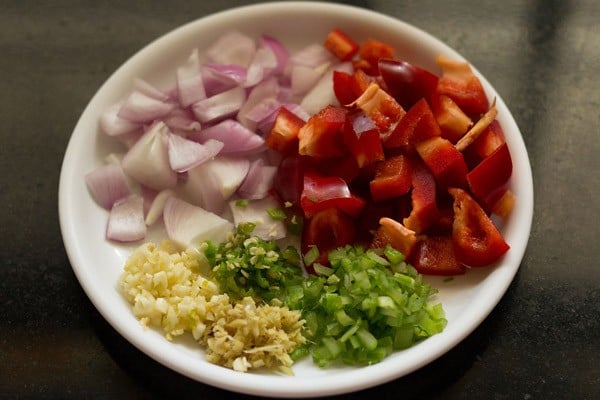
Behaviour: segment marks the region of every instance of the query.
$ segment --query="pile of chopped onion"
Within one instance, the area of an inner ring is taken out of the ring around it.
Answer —
[[[332,87],[333,70],[352,72],[351,63],[341,63],[321,44],[312,44],[292,53],[277,39],[265,35],[256,39],[234,30],[220,37],[203,52],[193,48],[186,60],[174,71],[175,85],[163,90],[140,78],[135,80],[130,94],[102,112],[99,124],[102,133],[124,144],[124,153],[108,155],[105,164],[86,174],[86,184],[97,203],[110,212],[106,233],[107,239],[123,242],[144,240],[148,227],[163,220],[170,239],[185,247],[207,240],[223,241],[236,223],[251,222],[257,226],[256,233],[266,239],[279,239],[287,234],[267,213],[275,201],[269,194],[276,171],[277,156],[271,153],[265,144],[265,135],[270,131],[279,108],[284,107],[304,120],[327,105],[337,103]],[[234,208],[236,199],[247,199],[250,205],[244,213]]]

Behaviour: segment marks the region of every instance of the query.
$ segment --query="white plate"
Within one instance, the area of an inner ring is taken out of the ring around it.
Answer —
[[[103,157],[114,149],[111,141],[98,132],[98,121],[100,113],[131,90],[133,78],[141,77],[159,86],[167,87],[173,83],[175,68],[185,60],[193,48],[203,49],[222,33],[235,28],[251,35],[269,34],[281,40],[292,49],[314,42],[322,42],[332,28],[339,27],[358,40],[373,37],[394,45],[401,57],[433,71],[439,72],[433,60],[436,55],[443,54],[455,59],[463,58],[442,42],[418,29],[401,21],[367,10],[332,4],[289,2],[257,5],[234,9],[200,19],[174,30],[139,51],[112,75],[94,96],[77,123],[66,152],[60,178],[59,197],[60,220],[64,243],[74,271],[86,293],[99,311],[116,330],[139,349],[168,367],[196,380],[225,389],[257,395],[288,397],[322,396],[355,391],[387,382],[418,369],[445,353],[473,331],[491,311],[506,291],[519,267],[529,236],[533,211],[533,195],[531,171],[526,150],[519,129],[505,104],[486,79],[480,76],[489,98],[496,97],[499,120],[506,134],[514,165],[514,172],[510,185],[518,200],[511,216],[501,230],[511,248],[501,262],[489,268],[473,270],[447,283],[439,278],[427,278],[440,290],[439,297],[445,308],[449,322],[445,331],[407,350],[397,352],[378,364],[369,367],[318,369],[308,358],[296,364],[294,378],[272,374],[238,373],[206,362],[201,349],[186,341],[172,343],[165,340],[159,331],[142,329],[118,289],[117,282],[126,258],[134,247],[108,243],[104,238],[107,212],[96,205],[85,188],[84,175],[102,162]]]

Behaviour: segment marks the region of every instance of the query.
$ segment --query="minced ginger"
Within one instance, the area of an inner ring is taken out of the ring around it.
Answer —
[[[172,242],[165,241],[160,244],[146,243],[137,248],[128,259],[119,282],[126,298],[132,305],[134,315],[146,326],[162,327],[168,340],[188,332],[206,349],[206,359],[213,363],[244,372],[250,369],[263,368],[277,369],[291,375],[292,360],[290,354],[297,346],[306,342],[301,332],[303,324],[300,311],[277,305],[257,304],[250,296],[234,303],[227,294],[220,293],[217,284],[203,275],[201,271],[209,270],[208,263],[202,252],[196,249],[189,249],[180,252]]]

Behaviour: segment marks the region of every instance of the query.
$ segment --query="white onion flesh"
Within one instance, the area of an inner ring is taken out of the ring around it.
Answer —
[[[220,156],[204,163],[188,171],[188,175],[187,179],[183,185],[183,190],[188,199],[194,204],[202,207],[209,211],[219,214],[223,211],[226,202],[237,190],[245,178],[249,170],[250,164],[249,159]]]
[[[163,219],[167,234],[170,239],[184,248],[193,246],[197,247],[203,242],[209,240],[215,243],[222,243],[226,238],[228,233],[233,230],[233,224],[229,221],[200,207],[191,204],[170,195],[164,203]]]
[[[334,71],[339,71],[348,73],[352,73],[353,69],[351,62],[336,64],[329,68],[305,96],[300,103],[301,108],[311,115],[315,114],[328,105],[333,105],[340,106],[333,90],[333,75]]]
[[[214,62],[220,64],[234,64],[246,67],[250,64],[256,50],[256,44],[254,39],[237,31],[232,31],[223,35],[212,44],[206,51],[207,57]]]
[[[168,134],[168,149],[169,163],[172,170],[180,173],[185,172],[215,157],[223,148],[224,144],[220,141],[211,139],[203,144],[198,143],[175,134]]]
[[[266,240],[277,240],[286,236],[286,229],[284,223],[280,220],[275,220],[269,215],[268,210],[273,209],[280,208],[280,204],[273,197],[269,196],[262,199],[248,201],[246,205],[240,206],[235,199],[228,203],[233,216],[233,221],[236,226],[241,223],[253,223],[255,227],[251,234]]]
[[[174,107],[174,104],[159,100],[158,100],[136,90],[129,95],[123,104],[117,115],[122,118],[133,122],[144,123],[150,123],[167,115],[171,112]]]
[[[145,224],[148,226],[154,225],[162,216],[166,202],[169,197],[175,196],[175,192],[170,189],[166,189],[162,191],[155,195],[145,215]]]
[[[131,194],[129,187],[127,183],[127,179],[120,164],[107,164],[97,168],[85,175],[85,181],[93,197],[100,206],[109,211],[115,202]]]
[[[236,114],[246,99],[246,93],[243,87],[238,86],[197,102],[193,104],[192,109],[195,115],[201,123],[205,123],[227,118]]]
[[[179,101],[182,107],[187,107],[207,97],[206,94],[201,73],[198,49],[194,49],[185,64],[184,64],[177,69],[177,85],[179,97]]]
[[[110,210],[106,232],[106,237],[110,240],[122,242],[132,242],[144,239],[147,229],[144,221],[143,198],[139,195],[133,194],[116,202]]]
[[[235,120],[227,119],[215,125],[207,128],[197,134],[191,135],[188,138],[205,143],[209,140],[216,140],[224,144],[220,154],[237,156],[254,154],[265,149],[265,140],[260,136],[245,127]]]
[[[174,187],[177,182],[177,173],[170,168],[168,152],[168,142],[169,128],[162,122],[157,122],[144,134],[126,154],[122,162],[123,169],[127,175],[144,185],[159,191],[165,189]]]
[[[123,102],[119,102],[111,106],[105,111],[104,111],[100,117],[99,125],[102,131],[109,136],[119,136],[142,129],[142,124],[130,121],[126,119],[122,118],[118,115],[120,109],[122,108]]]
[[[274,178],[277,171],[277,167],[270,165],[266,165],[264,159],[260,158],[252,162],[248,172],[244,180],[237,191],[237,193],[241,198],[254,200],[257,199],[261,199],[267,196],[273,185]]]

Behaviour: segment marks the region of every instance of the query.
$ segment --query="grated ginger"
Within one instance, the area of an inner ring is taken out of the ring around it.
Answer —
[[[162,327],[167,340],[188,332],[206,349],[207,361],[243,372],[259,368],[277,369],[291,375],[292,360],[290,354],[297,346],[305,342],[302,332],[303,322],[301,312],[274,304],[257,304],[250,296],[234,303],[227,294],[221,294],[216,283],[202,275],[201,271],[209,270],[208,262],[203,253],[195,248],[179,252],[175,244],[166,240],[159,245],[146,243],[137,248],[128,259],[120,279],[120,285],[125,297],[132,305],[134,315],[146,326]]]

